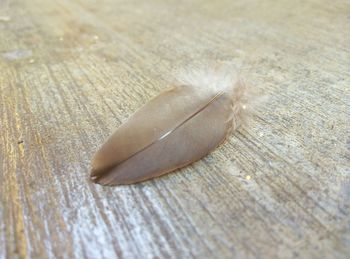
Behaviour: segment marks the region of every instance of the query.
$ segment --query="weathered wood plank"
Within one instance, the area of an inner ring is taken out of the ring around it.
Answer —
[[[175,1],[95,1],[13,0],[1,5],[0,20],[0,199],[0,258],[82,258],[164,258],[291,258],[295,257],[310,258],[347,258],[350,253],[350,87],[349,21],[350,5],[345,1],[333,1],[331,6],[327,1],[206,1],[179,2]],[[111,188],[94,185],[88,179],[90,158],[102,141],[135,110],[174,80],[174,70],[194,60],[203,62],[212,60],[237,64],[252,83],[265,92],[269,102],[259,108],[251,124],[232,135],[228,141],[204,159],[178,172],[141,184]]]

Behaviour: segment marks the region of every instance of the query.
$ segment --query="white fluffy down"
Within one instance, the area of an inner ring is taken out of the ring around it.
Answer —
[[[231,92],[236,85],[239,80],[240,80],[237,71],[234,67],[226,65],[218,65],[214,66],[194,66],[182,71],[178,73],[177,77],[178,83],[185,85],[189,85],[199,87],[201,90],[217,92]]]
[[[231,96],[232,100],[232,109],[233,129],[245,123],[252,113],[256,103],[256,98],[257,94],[253,92],[252,87],[246,83],[246,82],[238,73],[236,68],[231,65],[210,65],[205,66],[201,65],[202,66],[191,66],[177,73],[177,83],[180,85],[197,86],[199,91],[209,91],[215,93],[224,92]]]

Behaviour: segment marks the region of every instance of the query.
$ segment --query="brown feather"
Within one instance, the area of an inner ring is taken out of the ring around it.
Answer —
[[[242,117],[246,106],[246,85],[239,79],[233,84],[222,87],[215,87],[209,89],[191,85],[176,86],[162,93],[150,101],[133,115],[112,134],[96,154],[93,159],[92,164],[91,178],[94,182],[104,185],[115,185],[135,183],[156,177],[180,168],[200,159],[211,151],[221,143],[232,129],[237,127],[242,121]]]

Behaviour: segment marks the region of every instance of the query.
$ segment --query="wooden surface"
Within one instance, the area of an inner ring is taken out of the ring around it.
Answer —
[[[253,1],[195,1],[29,0],[1,0],[0,9],[0,258],[304,258],[350,258],[350,54],[350,5],[348,1]],[[95,185],[88,180],[91,156],[110,133],[138,108],[172,82],[173,71],[192,61],[211,60],[232,63],[240,67],[248,79],[268,97],[268,102],[258,109],[251,125],[231,135],[228,141],[202,160],[180,171],[142,184],[112,188]]]

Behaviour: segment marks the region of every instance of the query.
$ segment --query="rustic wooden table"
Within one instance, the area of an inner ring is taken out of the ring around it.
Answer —
[[[289,1],[258,0],[216,1],[56,0],[1,0],[0,8],[0,258],[233,258],[349,258],[350,254],[350,35],[350,3],[346,1],[305,0]],[[184,169],[160,178],[140,184],[111,188],[93,184],[88,179],[91,156],[107,136],[134,111],[171,82],[174,69],[193,61],[212,60],[237,64],[256,87],[265,92],[269,102],[259,108],[250,126],[241,129],[230,136],[229,140],[204,159]]]

